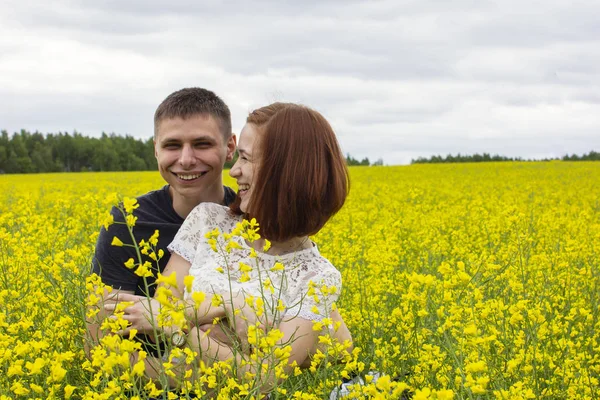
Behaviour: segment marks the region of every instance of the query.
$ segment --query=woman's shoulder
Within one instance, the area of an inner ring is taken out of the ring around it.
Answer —
[[[286,314],[297,316],[307,320],[319,321],[329,314],[331,304],[337,300],[342,289],[342,283],[341,274],[327,258],[314,253],[311,257],[304,260],[289,270],[288,282],[291,282],[287,296],[288,303],[292,305],[288,309]]]
[[[296,260],[292,260],[292,264],[296,264],[288,271],[296,278],[295,281],[306,283],[310,281],[316,284],[319,284],[324,281],[329,285],[333,283],[338,284],[341,280],[341,274],[337,268],[326,258],[320,254],[315,247],[313,250],[299,256]]]
[[[339,270],[326,258],[320,255],[316,257],[314,262],[318,267],[319,273],[316,275],[322,278],[333,279],[338,280],[336,279],[341,279],[341,274]]]

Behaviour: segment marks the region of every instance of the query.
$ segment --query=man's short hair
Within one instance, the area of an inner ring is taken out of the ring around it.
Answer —
[[[210,115],[216,120],[223,134],[225,140],[229,139],[232,133],[231,113],[225,102],[213,92],[202,88],[193,87],[179,90],[171,94],[163,100],[156,110],[154,117],[154,138],[158,138],[158,132],[160,124],[163,120],[178,118],[185,119],[199,115]]]
[[[349,190],[348,172],[345,161],[334,132],[327,120],[318,112],[307,107],[290,103],[275,103],[254,111],[247,117],[247,122],[256,126],[258,134],[254,146],[254,154],[258,150],[259,157],[258,170],[253,179],[252,197],[247,211],[248,217],[257,219],[260,225],[260,235],[270,240],[282,241],[295,237],[316,234],[335,213],[343,206]]]

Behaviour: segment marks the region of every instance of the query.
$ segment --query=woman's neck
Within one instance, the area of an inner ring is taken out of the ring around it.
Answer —
[[[291,253],[309,248],[313,246],[312,241],[310,241],[308,236],[304,236],[300,237],[295,237],[285,241],[279,242],[274,241],[270,241],[270,246],[267,251],[264,250],[266,241],[262,238],[252,243],[252,246],[255,250],[263,252],[270,255],[282,255],[286,254]]]

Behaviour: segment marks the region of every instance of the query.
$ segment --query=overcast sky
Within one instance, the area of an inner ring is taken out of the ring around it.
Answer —
[[[344,151],[357,158],[383,159],[386,164],[407,164],[414,158],[435,154],[488,152],[534,159],[600,150],[600,1],[461,0],[369,1],[211,1],[197,0],[161,2],[153,0],[119,1],[55,1],[1,0],[0,5],[0,128],[13,132],[22,128],[43,133],[74,130],[97,137],[102,131],[147,138],[153,134],[152,116],[158,104],[170,93],[183,87],[198,86],[214,90],[232,109],[234,130],[239,132],[249,111],[274,101],[299,102],[317,109],[332,123]]]

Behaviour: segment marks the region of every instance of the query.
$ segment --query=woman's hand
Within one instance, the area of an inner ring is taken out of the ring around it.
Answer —
[[[228,324],[243,352],[247,353],[250,348],[248,341],[248,327],[252,325],[258,325],[258,329],[265,331],[273,324],[273,321],[267,321],[264,312],[260,318],[255,309],[247,302],[243,292],[237,292],[234,296],[226,295],[230,298],[224,296]]]
[[[119,294],[105,299],[104,308],[107,314],[114,314],[118,304],[122,302],[126,302],[133,303],[124,309],[124,314],[122,318],[131,324],[125,329],[116,333],[120,335],[127,335],[132,329],[136,329],[140,333],[146,334],[153,333],[158,326],[156,321],[160,310],[160,304],[156,299],[130,294]],[[116,318],[116,316],[112,315],[108,318]]]

